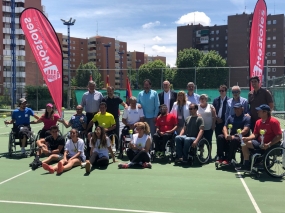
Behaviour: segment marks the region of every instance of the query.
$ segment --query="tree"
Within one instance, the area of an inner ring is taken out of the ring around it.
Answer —
[[[101,74],[99,72],[97,68],[93,62],[89,62],[85,64],[83,64],[81,63],[77,69],[76,71],[76,75],[72,80],[71,82],[73,86],[82,87],[86,87],[90,78],[90,73],[91,73],[93,81],[95,81],[97,86],[95,86],[99,89],[103,88],[104,83],[103,82],[101,78]]]
[[[191,49],[184,49],[178,52],[177,61],[176,60],[177,71],[176,75],[174,77],[173,82],[173,86],[176,88],[186,88],[188,82],[192,81],[193,83],[195,80],[195,67],[199,67],[199,62],[202,58],[203,57],[203,53],[197,49],[189,48]]]
[[[160,60],[155,60],[155,61],[145,64],[141,65],[138,71],[139,77],[139,86],[142,86],[144,80],[146,79],[150,79],[152,83],[152,88],[161,88],[162,82],[162,81],[167,80],[171,81],[172,79],[173,75],[172,77],[171,69],[164,64],[165,63]],[[172,78],[171,79],[167,79],[170,78]]]
[[[199,62],[199,67],[197,70],[196,79],[197,77],[197,84],[198,88],[217,88],[222,84],[226,84],[226,83],[228,79],[228,70],[225,68],[219,68],[221,67],[225,67],[226,65],[226,61],[215,51],[211,51],[206,54],[205,53]],[[202,68],[204,67],[210,67],[208,68]]]

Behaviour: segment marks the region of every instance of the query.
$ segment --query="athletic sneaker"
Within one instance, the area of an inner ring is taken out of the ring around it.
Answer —
[[[240,167],[235,168],[236,170],[237,171],[246,172],[250,171],[250,166],[243,165]]]
[[[85,167],[86,173],[90,173],[91,169],[91,165],[89,161],[87,161],[85,165]]]
[[[118,166],[119,169],[126,168],[124,169],[129,168],[129,164],[127,163],[122,163],[118,164]]]
[[[32,166],[32,170],[36,170],[38,167],[42,166],[42,162],[39,160],[35,160],[32,165],[31,168]]]
[[[148,163],[146,162],[142,164],[143,168],[150,168],[151,170],[152,166],[151,163]]]
[[[32,161],[29,165],[29,167],[32,167],[33,164],[37,162],[37,161],[36,157],[33,161],[33,163]]]
[[[223,163],[221,164],[225,165],[229,165],[231,163],[227,160],[225,160],[221,162]]]

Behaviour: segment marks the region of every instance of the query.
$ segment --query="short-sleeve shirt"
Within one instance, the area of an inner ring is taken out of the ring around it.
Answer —
[[[113,115],[107,112],[103,115],[101,113],[97,113],[92,119],[93,123],[98,122],[98,125],[104,127],[104,128],[108,128],[116,124],[115,120]]]
[[[84,142],[83,140],[79,138],[77,142],[75,143],[73,143],[72,139],[70,139],[66,142],[65,147],[65,151],[68,151],[69,156],[71,157],[78,153],[79,152],[81,152],[80,156],[84,162],[86,159],[86,157],[84,153]]]
[[[155,126],[162,132],[169,131],[173,129],[177,124],[178,120],[176,118],[173,114],[168,114],[165,116],[160,115],[156,120]]]
[[[109,157],[109,152],[108,147],[112,146],[111,145],[111,143],[109,137],[106,137],[107,146],[105,147],[101,146],[100,143],[100,139],[97,139],[95,143],[95,146],[92,145],[91,140],[90,141],[89,147],[90,145],[90,147],[94,147],[93,152],[97,152],[98,154],[98,156],[99,158],[104,157]]]
[[[186,131],[186,136],[189,137],[195,137],[195,138],[197,137],[201,127],[204,127],[204,122],[202,117],[195,116],[195,117],[190,116],[188,117],[187,117],[185,121]]]
[[[258,111],[254,108],[258,107],[263,104],[267,104],[268,105],[273,102],[272,96],[268,90],[261,88],[256,92],[255,91],[255,90],[250,91],[248,95],[248,101],[250,105],[250,113],[252,121],[253,122],[254,122],[259,119],[257,112]]]
[[[199,95],[195,93],[192,94],[192,96],[189,96],[187,92],[187,97],[188,101],[192,103],[193,104],[199,104],[200,95]]]
[[[282,133],[282,132],[279,121],[275,118],[270,116],[264,123],[262,120],[262,119],[257,120],[254,128],[254,132],[253,133],[258,136],[257,140],[260,142],[261,142],[260,131],[261,129],[265,130],[264,138],[264,142],[265,144],[270,142],[277,135],[281,135]]]
[[[45,142],[49,143],[48,144],[48,149],[52,151],[58,149],[58,146],[63,146],[62,150],[60,152],[62,155],[64,152],[65,140],[62,136],[58,136],[55,140],[51,134],[50,136],[49,136],[45,138]]]
[[[95,90],[94,93],[90,93],[89,91],[83,94],[81,104],[82,107],[84,107],[85,111],[89,113],[99,112],[99,106],[103,98],[103,96],[101,92]]]
[[[243,114],[239,116],[234,115],[230,115],[226,121],[224,126],[228,127],[229,124],[232,124],[232,126],[231,130],[230,135],[234,135],[237,134],[237,129],[244,129],[244,127],[249,127],[250,129],[250,117]]]
[[[60,119],[59,115],[58,114],[54,114],[51,118],[46,118],[44,115],[39,119],[43,121],[44,125],[43,129],[45,130],[49,130],[51,127],[52,126],[56,125],[58,120]]]
[[[78,130],[78,131],[82,131],[85,129],[82,126],[82,124],[87,123],[87,118],[84,114],[80,115],[74,114],[76,115],[73,115],[69,121],[69,124],[71,124],[71,127]],[[80,118],[83,118],[83,123],[80,122]]]
[[[34,116],[34,113],[32,109],[27,107],[22,111],[19,109],[14,110],[12,114],[12,119],[16,121],[15,122],[16,126],[23,125],[30,125],[30,116]]]
[[[102,102],[105,102],[107,105],[107,110],[105,110],[114,116],[114,118],[118,118],[119,116],[119,105],[123,103],[123,101],[120,97],[116,96],[115,96],[112,98],[111,98],[107,96],[102,99]]]
[[[140,121],[140,118],[144,117],[144,115],[143,110],[138,108],[137,106],[136,109],[131,109],[130,105],[128,108],[129,109],[124,109],[123,115],[122,118],[127,120],[127,123],[131,125],[132,124],[136,123],[136,122]]]

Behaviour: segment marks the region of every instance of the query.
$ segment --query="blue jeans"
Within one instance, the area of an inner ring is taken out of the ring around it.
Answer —
[[[154,134],[155,134],[156,130],[154,119],[155,118],[145,118],[145,120],[144,118],[145,122],[147,122],[150,128],[151,136],[152,138]]]
[[[188,137],[185,135],[181,135],[183,136],[177,136],[175,137],[176,147],[176,156],[178,159],[183,157],[183,161],[187,161],[188,159],[188,154],[191,144],[197,139],[193,137]]]

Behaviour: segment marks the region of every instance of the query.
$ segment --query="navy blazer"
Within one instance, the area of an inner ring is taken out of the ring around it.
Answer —
[[[216,111],[216,115],[218,116],[218,114],[220,107],[220,102],[221,98],[220,96],[218,97],[213,100],[213,104],[212,104],[214,107]],[[221,118],[223,121],[224,123],[226,119],[225,116],[226,110],[227,100],[230,99],[226,96],[224,101],[223,102],[222,114],[222,118]]]
[[[170,91],[170,109],[167,110],[170,112],[175,101],[176,102],[177,100],[177,93],[174,91]],[[164,91],[162,91],[162,92],[158,94],[160,103],[160,105],[164,104]]]

